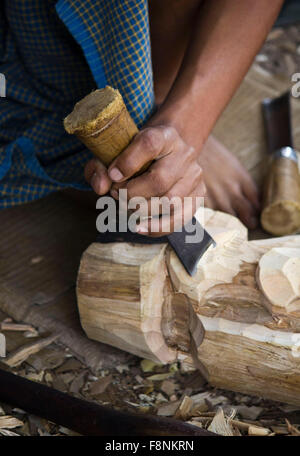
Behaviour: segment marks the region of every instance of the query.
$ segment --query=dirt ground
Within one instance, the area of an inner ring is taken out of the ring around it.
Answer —
[[[300,411],[291,406],[233,392],[216,389],[204,383],[198,372],[184,372],[178,363],[167,366],[156,365],[149,361],[133,357],[128,364],[116,365],[113,369],[94,372],[71,354],[69,349],[55,342],[27,357],[26,350],[15,358],[11,355],[9,365],[4,357],[0,363],[1,367],[26,378],[52,387],[75,396],[119,409],[175,417],[226,435],[300,435]],[[261,70],[281,76],[289,77],[300,69],[300,25],[274,29],[256,58]],[[44,436],[75,435],[72,431],[5,404],[0,404],[0,435]],[[38,333],[33,327],[11,326],[15,323],[8,316],[0,313],[0,330],[6,337],[8,354],[14,354],[15,347],[24,347],[46,335]]]

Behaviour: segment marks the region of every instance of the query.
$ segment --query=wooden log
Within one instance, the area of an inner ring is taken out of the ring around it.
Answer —
[[[205,209],[204,214],[205,228],[216,239],[217,247],[209,249],[199,261],[197,273],[193,278],[187,274],[174,252],[166,244],[148,245],[120,243],[104,244],[93,243],[83,255],[80,266],[77,285],[78,306],[82,325],[88,337],[113,345],[142,357],[165,363],[180,361],[189,369],[195,366],[192,354],[192,344],[196,343],[198,357],[208,371],[209,382],[215,386],[300,405],[300,300],[299,277],[300,235],[256,241],[247,241],[247,230],[234,216]],[[194,325],[195,318],[201,322],[200,326]],[[203,324],[205,332],[204,339],[201,330]]]

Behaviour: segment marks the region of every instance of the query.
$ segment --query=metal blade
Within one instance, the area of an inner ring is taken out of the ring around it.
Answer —
[[[185,268],[189,275],[193,276],[196,271],[198,262],[202,256],[211,245],[216,245],[215,241],[212,238],[203,228],[196,219],[194,216],[191,221],[183,228],[181,232],[174,232],[167,236],[169,244],[170,244],[176,253],[179,259]],[[196,243],[190,242],[186,242],[186,237],[193,236],[196,232],[200,232],[201,229],[203,233],[203,237],[201,241]]]
[[[264,99],[262,103],[264,121],[266,133],[269,152],[272,153],[284,147],[293,147],[291,123],[290,106],[290,95],[288,91],[279,97],[273,99],[269,98]]]

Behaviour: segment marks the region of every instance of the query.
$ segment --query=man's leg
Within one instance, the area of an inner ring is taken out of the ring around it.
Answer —
[[[149,0],[151,41],[152,49],[152,57],[154,76],[154,85],[156,101],[158,105],[162,104],[172,86],[183,59],[193,26],[195,14],[201,6],[202,0],[163,0]],[[257,218],[249,215],[259,209],[258,204],[257,190],[253,181],[249,174],[236,158],[220,143],[210,135],[199,157],[199,161],[204,171],[204,177],[208,195],[206,199],[206,205],[236,215],[251,228],[256,228]],[[238,193],[237,198],[237,188],[241,189]]]

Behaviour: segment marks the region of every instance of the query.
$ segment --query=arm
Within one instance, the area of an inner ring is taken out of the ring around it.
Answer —
[[[102,169],[100,179],[94,176],[91,183],[97,194],[105,194],[113,181],[111,193],[116,198],[118,188],[127,188],[129,197],[142,196],[149,198],[153,196],[193,196],[203,196],[205,191],[202,174],[198,163],[199,153],[216,121],[242,80],[277,16],[283,1],[255,0],[250,1],[224,0],[210,0],[201,5],[191,38],[180,69],[176,79],[164,103],[130,145],[111,165],[108,171],[111,181]],[[156,160],[147,172],[128,181],[141,167],[151,159]],[[145,233],[151,234],[146,223]],[[90,165],[87,175],[92,176]],[[162,230],[155,234],[162,235]]]
[[[241,0],[210,0],[201,5],[189,45],[178,75],[168,96],[156,116],[152,118],[149,124],[154,125],[164,123],[174,126],[187,143],[198,148],[203,145],[220,115],[241,83],[255,56],[261,47],[281,8],[284,0]]]

